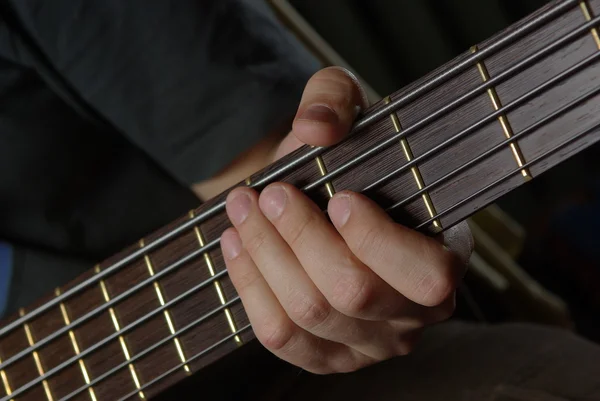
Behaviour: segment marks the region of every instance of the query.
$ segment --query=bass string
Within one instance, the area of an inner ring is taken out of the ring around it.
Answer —
[[[52,341],[117,303],[136,293],[141,289],[173,271],[185,263],[215,248],[220,244],[218,238],[170,265],[153,276],[141,282],[104,304],[41,340],[0,364],[0,369],[3,369]],[[596,53],[557,76],[552,78],[521,97],[468,127],[460,133],[455,135],[439,145],[380,179],[375,183],[379,185],[416,164],[426,161],[444,148],[465,137],[484,124],[493,120],[498,116],[520,105],[534,96],[550,87],[557,82],[569,76],[597,59],[600,54]],[[554,50],[558,45],[563,45],[579,35],[587,32],[593,26],[600,21],[600,17],[598,17],[569,34],[526,59],[532,62]],[[514,74],[515,67],[525,68],[524,60],[507,70]],[[362,191],[374,189],[375,185],[371,184]],[[403,131],[404,136],[408,134],[412,126]],[[496,82],[491,80],[486,83],[494,83]],[[501,73],[497,78],[504,77]],[[424,193],[423,189],[417,193]],[[412,197],[417,196],[413,193]]]
[[[534,18],[508,33],[477,53],[471,55],[460,63],[437,75],[405,95],[393,101],[383,108],[361,118],[353,127],[352,131],[361,130],[402,107],[412,101],[426,94],[475,65],[483,59],[496,53],[547,23],[559,17],[579,4],[579,0],[565,0],[554,5]],[[195,225],[200,224],[224,210],[225,202],[220,202],[195,217],[148,243],[143,249],[139,249],[107,267],[96,275],[85,280],[48,302],[28,312],[0,329],[0,337],[56,306],[90,286],[114,273],[124,266],[181,234]],[[306,153],[269,173],[250,186],[256,188],[263,186],[324,152],[326,148],[317,147],[311,149]]]
[[[510,178],[516,175],[523,169],[542,161],[546,158],[578,140],[595,130],[598,126],[592,126],[562,143],[536,157],[503,177],[493,182],[461,201],[434,216],[414,229],[421,229],[437,219],[443,217],[457,208],[480,196]],[[88,385],[81,387],[73,392],[69,397],[73,397],[98,383],[115,374],[120,370],[124,368],[130,363],[134,362],[153,351],[160,346],[170,342],[173,338],[182,334],[190,330],[205,321],[216,313],[223,309],[240,300],[239,296],[232,299],[226,304],[214,309],[210,312],[171,335],[163,339],[132,357],[132,359],[121,364],[91,381]],[[594,95],[600,94],[600,86],[594,90],[584,95],[541,120],[546,123],[580,103],[588,99]],[[45,374],[14,391],[11,398],[23,393],[42,381],[59,372],[67,366],[60,365]],[[541,122],[533,125],[521,132],[514,136],[524,137],[542,126]],[[65,365],[69,365],[83,358],[85,354],[80,355],[65,362]],[[505,149],[507,145],[505,140],[504,146],[499,148]],[[192,359],[187,359],[181,366],[190,361]]]

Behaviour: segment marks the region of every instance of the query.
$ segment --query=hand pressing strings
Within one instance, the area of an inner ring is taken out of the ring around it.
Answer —
[[[377,204],[361,194],[348,191],[338,192],[328,203],[329,222],[315,203],[293,185],[273,182],[259,194],[250,188],[237,188],[227,196],[227,214],[234,227],[222,233],[221,245],[230,277],[242,301],[258,340],[275,355],[310,372],[321,374],[354,371],[371,364],[411,352],[425,326],[448,319],[454,311],[456,290],[463,276],[473,245],[467,224],[458,225],[434,239],[395,223]],[[303,145],[330,146],[347,136],[359,109],[367,107],[366,97],[356,78],[343,68],[331,67],[317,72],[307,83],[291,132],[281,143],[275,154],[277,159]]]

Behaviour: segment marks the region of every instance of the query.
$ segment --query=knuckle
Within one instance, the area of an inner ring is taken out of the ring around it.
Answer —
[[[233,283],[239,293],[244,293],[246,289],[252,287],[262,276],[254,271],[254,269],[250,270],[249,269],[242,272],[238,271],[238,269],[231,269],[229,274],[230,274]]]
[[[379,227],[371,226],[366,229],[361,231],[360,234],[356,240],[355,249],[355,254],[360,258],[364,260],[370,255],[376,255],[380,254],[383,250],[384,246],[384,240]]]
[[[422,300],[423,305],[428,306],[436,306],[440,305],[450,297],[455,290],[457,285],[456,262],[450,257],[450,253],[445,251],[437,257],[432,264],[420,284],[420,291],[423,295]]]
[[[287,324],[283,322],[266,322],[254,329],[257,339],[268,349],[275,351],[279,351],[285,348],[290,342],[293,336],[293,329],[290,324]]]
[[[420,338],[422,333],[421,329],[411,331],[407,332],[400,336],[397,342],[396,347],[396,356],[405,356],[410,354],[416,349],[416,345]]]
[[[372,281],[360,274],[354,274],[343,277],[338,280],[332,291],[332,306],[347,316],[357,317],[362,315],[368,308],[374,294]]]
[[[265,244],[267,238],[267,234],[263,231],[259,231],[252,236],[245,244],[246,249],[250,255],[254,255],[258,253]]]
[[[320,325],[326,321],[330,313],[330,308],[326,301],[322,299],[313,299],[303,296],[301,297],[297,297],[290,302],[290,310],[289,314],[291,319],[297,324],[302,327],[309,330],[314,328]]]
[[[330,362],[330,370],[336,373],[349,373],[357,371],[369,364],[364,361],[360,360],[349,352],[343,357],[337,358]]]
[[[294,248],[301,244],[304,239],[309,232],[312,227],[316,224],[316,217],[313,213],[309,213],[300,220],[299,224],[292,225],[289,229],[288,236],[288,244],[293,248]]]
[[[414,351],[415,347],[415,343],[412,341],[410,341],[403,340],[398,343],[397,350],[397,356],[406,356],[410,354]]]

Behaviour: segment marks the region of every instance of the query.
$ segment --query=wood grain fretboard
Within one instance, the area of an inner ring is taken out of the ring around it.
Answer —
[[[298,158],[306,159],[276,178],[303,188],[323,209],[334,192],[344,189],[363,191],[384,207],[399,222],[431,235],[453,226],[496,199],[600,140],[600,41],[594,19],[600,12],[600,0],[581,1],[563,0],[552,3],[499,34],[473,48],[418,81],[374,105],[364,113],[363,120],[382,113],[388,105],[400,102],[402,106],[367,125],[361,126],[347,140],[316,155],[315,148],[304,147],[238,185],[253,185]],[[96,266],[87,273],[1,324],[10,331],[0,337],[0,399],[5,400],[116,400],[128,395],[149,398],[254,339],[246,314],[227,275],[217,240],[230,223],[222,210],[215,213],[207,220],[194,225],[189,222],[224,202],[225,193]],[[391,138],[394,142],[367,158],[360,155]],[[184,225],[179,234],[156,246],[156,239]],[[20,318],[39,308],[46,309],[30,320]],[[437,78],[456,70],[451,79],[442,81]],[[71,290],[89,282],[83,290],[69,296]],[[116,263],[123,265],[110,274],[103,274]],[[31,346],[45,344],[32,352]],[[353,167],[340,170],[351,162]]]

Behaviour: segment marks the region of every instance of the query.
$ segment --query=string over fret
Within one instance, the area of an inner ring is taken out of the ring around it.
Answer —
[[[177,353],[181,361],[184,365],[183,366],[184,371],[188,374],[191,373],[189,366],[186,363],[186,358],[181,345],[179,338],[175,337],[173,340]],[[170,313],[168,309],[164,309],[163,314],[168,327],[171,334],[175,334],[176,332],[174,324]],[[165,302],[162,290],[158,281],[154,281],[153,285],[158,299],[161,307],[165,307]],[[148,254],[144,254],[144,260],[150,276],[153,277],[155,274],[153,265]],[[140,239],[139,244],[140,248],[144,248],[145,244],[144,239]]]
[[[580,4],[580,8],[581,8],[585,18],[588,22],[592,20],[593,19],[593,15],[587,0],[581,0]],[[590,31],[593,37],[597,47],[600,49],[600,36],[596,27],[592,27]]]
[[[327,174],[327,170],[323,160],[321,156],[320,155],[315,158],[315,160],[318,168],[321,175],[321,176],[325,176]],[[331,181],[326,181],[325,186],[327,193],[330,199],[334,196],[335,192],[333,185]]]
[[[6,395],[9,396],[12,394],[12,390],[5,370],[0,370],[0,376]],[[0,357],[0,363],[2,363],[2,359]],[[15,401],[11,399],[10,401]]]
[[[437,213],[428,191],[424,191],[421,196],[429,215],[433,218]],[[423,178],[416,164],[410,168],[412,173],[412,174],[419,190],[423,190],[425,186]],[[405,136],[399,140],[408,163],[414,159],[414,156]],[[392,122],[396,133],[400,133],[402,129],[399,119],[396,113],[392,113],[390,116]],[[434,219],[433,224],[435,231],[439,231],[442,229],[442,225],[439,219]],[[384,103],[388,104],[392,101],[389,96],[384,99]]]
[[[501,125],[506,138],[509,139],[513,136],[513,130],[505,113],[498,116],[498,120]],[[511,142],[510,147],[518,166],[523,167],[525,160],[517,142]],[[487,91],[493,106],[497,112],[502,106],[500,99],[494,87],[490,86]],[[483,61],[477,62],[477,67],[484,83],[490,80],[490,75]],[[529,170],[524,167],[521,171],[521,175],[527,180],[531,179],[531,174]],[[471,53],[477,53],[479,49],[474,45],[471,49]]]
[[[81,352],[79,346],[74,330],[69,330],[69,337],[74,351],[76,356],[79,356]],[[78,361],[82,375],[86,384],[89,385],[90,383],[90,379],[88,371],[85,363],[82,357]],[[60,308],[63,319],[66,326],[70,326],[70,319],[64,303],[60,303]],[[91,401],[97,401],[94,389],[91,385],[88,389]],[[56,296],[60,296],[61,292],[60,288],[56,288],[55,293]]]
[[[45,373],[43,368],[39,354],[36,350],[32,354],[39,376],[44,376]],[[30,346],[33,346],[35,343],[32,333],[31,329],[28,323],[24,323],[23,327],[25,331],[27,340]],[[52,394],[50,390],[49,384],[47,380],[43,380],[42,383],[48,401],[54,401]],[[20,316],[24,316],[25,312],[22,307],[19,311]]]
[[[221,284],[219,280],[214,280],[213,282],[217,295],[222,306],[227,304],[227,300]],[[232,333],[236,333],[237,330],[236,325],[231,312],[229,308],[224,308],[224,313],[229,326]],[[204,252],[203,255],[204,259],[211,277],[215,277],[216,273],[212,260],[208,252]],[[194,226],[194,232],[198,241],[200,248],[203,248],[206,244],[203,236],[198,226]],[[241,346],[243,343],[241,337],[237,334],[233,337],[236,345]],[[190,220],[195,217],[193,209],[189,214]]]
[[[128,364],[128,365],[133,382],[136,388],[140,390],[141,387],[137,372],[132,362]],[[130,354],[126,343],[123,334],[118,337],[125,359],[129,362],[131,359]],[[114,326],[116,332],[121,331],[120,325],[115,312],[114,308],[109,308],[109,313]],[[110,297],[104,280],[100,280],[100,286],[105,302],[110,302]],[[141,391],[137,391],[140,398],[145,399],[145,394]],[[100,266],[95,266],[95,272],[98,273],[100,272]]]

